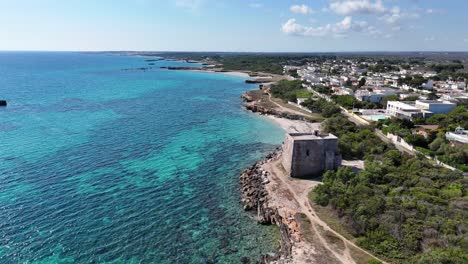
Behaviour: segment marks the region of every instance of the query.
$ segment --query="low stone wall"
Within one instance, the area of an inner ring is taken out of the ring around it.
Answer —
[[[289,101],[288,104],[291,105],[292,105],[301,109],[304,111],[308,112],[309,113],[313,113],[311,110],[299,104]]]
[[[414,147],[406,142],[404,139],[396,135],[389,133],[386,134],[387,138],[389,138],[394,144],[398,144],[398,145],[407,149],[411,151],[415,150],[414,149]]]

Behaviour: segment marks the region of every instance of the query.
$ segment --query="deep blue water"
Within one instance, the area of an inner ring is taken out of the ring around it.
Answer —
[[[239,96],[243,91],[254,88],[244,83],[243,78],[221,74],[165,70],[158,67],[184,64],[180,62],[159,61],[152,70],[144,71],[135,69],[148,66],[147,58],[94,54],[66,53],[0,52],[0,99],[7,99],[10,106],[0,109],[0,263],[206,263],[212,261],[219,263],[239,263],[241,257],[246,256],[253,261],[258,259],[259,255],[273,251],[277,246],[278,235],[275,227],[258,226],[242,208],[239,199],[238,175],[241,170],[274,148],[282,140],[282,131],[267,121],[241,109]]]

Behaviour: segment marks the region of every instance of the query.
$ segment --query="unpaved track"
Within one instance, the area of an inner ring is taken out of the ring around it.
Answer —
[[[272,97],[271,93],[268,92],[268,97],[269,101],[277,106],[281,111],[306,117],[310,117],[310,116],[300,111],[285,107],[273,100]]]
[[[290,193],[298,206],[297,210],[306,215],[311,223],[311,231],[318,240],[317,243],[324,248],[336,259],[337,263],[350,264],[356,263],[356,262],[351,255],[350,248],[351,247],[373,257],[375,257],[367,251],[359,247],[332,229],[318,217],[309,202],[308,194],[311,189],[319,184],[319,182],[308,180],[299,180],[284,176],[284,172],[278,168],[281,159],[280,159],[264,164],[262,168],[269,172],[271,180],[285,189]],[[344,249],[340,249],[334,244],[329,243],[323,235],[324,231],[328,231],[343,241]],[[297,263],[302,263],[300,259],[294,262]],[[383,264],[387,262],[385,262],[379,259]]]

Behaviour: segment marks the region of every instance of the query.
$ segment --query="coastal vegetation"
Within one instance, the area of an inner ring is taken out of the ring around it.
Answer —
[[[419,88],[423,83],[427,82],[427,78],[426,80],[422,75],[409,75],[409,74],[404,77],[406,78],[400,78],[397,80],[397,84],[399,85],[403,85],[405,84],[415,88]]]
[[[319,85],[312,88],[321,93],[331,95],[331,102],[312,95],[302,87],[302,81],[282,81],[271,86],[270,92],[272,96],[285,102],[294,101],[298,98],[309,98],[300,104],[327,119],[321,124],[324,132],[332,133],[339,137],[338,146],[343,158],[347,160],[364,160],[365,168],[356,172],[347,167],[342,167],[335,171],[329,171],[323,175],[323,184],[317,187],[309,194],[318,215],[334,229],[363,248],[392,263],[468,263],[468,235],[468,203],[467,192],[468,182],[461,172],[435,166],[433,161],[425,158],[420,154],[413,156],[402,153],[380,139],[376,134],[373,126],[359,127],[342,115],[338,104],[348,109],[358,108],[367,109],[383,108],[388,101],[401,100],[395,95],[385,97],[378,103],[360,102],[352,96],[342,95],[332,95],[330,87]],[[459,126],[468,127],[468,113],[464,106],[460,106],[450,113],[413,121],[394,119],[388,119],[377,122],[376,127],[384,131],[398,135],[424,153],[465,171],[468,157],[468,150],[466,146],[455,146],[445,139],[445,132],[452,131]],[[417,74],[400,79],[399,83],[418,88],[429,79]],[[392,62],[383,62],[364,66],[371,71],[382,72],[396,69]],[[450,75],[459,74],[461,67],[450,67],[440,72],[450,72]],[[417,128],[421,125],[440,125],[436,130]],[[307,221],[303,216],[299,218],[302,229],[307,230]],[[403,100],[413,101],[418,98],[413,96]],[[416,64],[409,63],[405,68],[410,68]],[[367,263],[378,263],[375,259]],[[305,232],[307,240],[311,236]],[[366,84],[364,78],[361,86]]]
[[[434,157],[443,162],[453,166],[463,171],[468,171],[468,145],[453,145],[446,139],[445,132],[453,131],[458,127],[468,127],[468,112],[464,106],[457,106],[454,110],[447,114],[438,114],[426,119],[420,119],[412,121],[404,119],[392,119],[382,120],[377,123],[377,127],[381,129],[384,133],[391,133],[399,136],[425,154]],[[435,125],[438,127],[432,130],[421,128],[422,133],[417,133],[418,126],[422,125]]]
[[[343,167],[336,171],[329,171],[323,177],[323,184],[314,189],[317,194],[315,201],[322,206],[330,206],[353,235],[357,237],[360,245],[395,262],[419,262],[435,254],[441,256],[446,255],[451,262],[429,262],[433,263],[464,263],[468,260],[466,239],[467,213],[466,191],[467,183],[459,173],[439,168],[435,168],[426,160],[417,158],[411,158],[404,156],[397,150],[390,150],[380,156],[366,160],[366,169],[356,173],[352,172],[349,168]]]
[[[389,145],[384,143],[376,136],[371,128],[365,127],[359,127],[357,126],[342,115],[336,115],[330,118],[329,118],[323,122],[322,129],[327,133],[332,133],[339,138],[339,149],[344,159],[350,160],[371,158],[375,155],[386,153],[384,152],[393,148]]]
[[[327,101],[321,98],[309,98],[301,104],[302,106],[306,107],[314,113],[318,113],[322,115],[323,117],[328,118],[340,113],[341,109],[334,104]]]
[[[175,52],[171,53],[165,53],[164,56],[168,58],[175,59],[208,62],[222,66],[225,71],[244,71],[259,72],[277,74],[283,74],[283,65],[289,65],[298,66],[305,65],[306,62],[315,61],[325,61],[328,59],[336,59],[337,55],[329,54],[295,53],[241,53],[219,52]]]
[[[331,98],[334,102],[340,105],[349,110],[354,108],[361,109],[374,109],[381,108],[381,105],[372,102],[362,101],[357,100],[354,96],[350,95],[332,95]]]
[[[312,87],[314,88],[313,89],[319,93],[328,95],[332,94],[332,90],[328,87],[323,85],[316,85]]]
[[[461,173],[442,168],[434,167],[428,160],[417,157],[406,156],[381,142],[366,128],[359,128],[341,116],[336,116],[324,122],[325,129],[340,136],[340,150],[345,158],[364,156],[366,168],[356,173],[344,166],[335,171],[329,171],[323,175],[323,184],[315,188],[314,200],[318,205],[330,208],[335,214],[347,232],[357,238],[358,244],[395,263],[468,263],[468,244],[466,240],[468,221],[467,182]],[[358,151],[356,153],[348,152],[348,146],[357,144],[359,147],[350,148]]]
[[[270,89],[270,92],[274,97],[282,99],[285,102],[296,102],[297,98],[307,98],[311,96],[311,93],[302,87],[302,81],[298,80],[288,81],[290,80],[282,80],[272,85]]]

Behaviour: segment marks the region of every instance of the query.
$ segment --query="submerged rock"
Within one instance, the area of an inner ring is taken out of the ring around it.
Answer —
[[[261,166],[273,157],[277,157],[280,153],[279,147],[276,151],[267,155],[266,159],[257,162],[253,165],[242,172],[240,176],[240,180],[242,195],[242,201],[245,210],[257,210],[257,215],[256,219],[258,223],[266,225],[272,224],[276,224],[279,228],[281,236],[280,248],[276,254],[263,255],[260,260],[260,263],[268,263],[283,258],[290,258],[292,251],[292,238],[285,219],[280,215],[277,208],[272,208],[269,204],[269,194],[265,187],[269,182],[267,171],[262,170]]]

